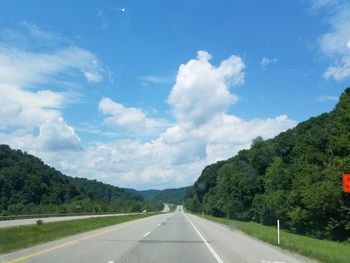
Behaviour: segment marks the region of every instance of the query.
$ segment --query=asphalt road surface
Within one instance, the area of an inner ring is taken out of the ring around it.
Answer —
[[[113,214],[93,215],[86,215],[72,216],[52,217],[42,217],[26,219],[6,220],[0,221],[0,228],[7,227],[19,226],[24,225],[30,225],[35,224],[38,219],[42,220],[44,223],[62,221],[72,220],[79,219],[92,218],[99,217],[118,216],[134,214],[137,214],[135,213],[123,213],[119,214]],[[170,209],[168,205],[164,204],[163,210],[160,212],[165,213],[166,213],[170,211]]]
[[[44,223],[62,221],[72,220],[90,218],[99,217],[118,216],[125,215],[129,215],[126,213],[122,213],[124,214],[114,214],[94,215],[86,215],[72,216],[52,217],[42,217],[26,219],[22,219],[8,220],[0,221],[0,228],[7,227],[19,226],[24,225],[30,225],[35,224],[38,219],[42,220]]]
[[[118,262],[131,263],[137,262],[148,263],[163,263],[167,262],[174,263],[219,263],[244,262],[277,263],[313,262],[306,258],[290,253],[252,238],[238,231],[233,231],[222,225],[208,221],[199,217],[184,213],[182,208],[178,207],[176,212],[158,215],[142,219],[124,223],[100,229],[23,250],[9,254],[0,256],[0,262],[37,262],[42,263],[47,262],[54,263],[58,262],[91,263],[114,263]]]
[[[168,204],[164,203],[163,205],[164,205],[162,212],[161,210],[162,213],[166,213],[170,212],[170,208],[169,208]]]

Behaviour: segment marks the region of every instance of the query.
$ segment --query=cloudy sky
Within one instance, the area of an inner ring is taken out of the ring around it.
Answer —
[[[206,165],[235,155],[239,150],[250,147],[252,140],[258,136],[270,138],[306,119],[332,109],[344,88],[350,84],[350,4],[347,0],[241,1],[196,1],[192,0],[174,1],[151,0],[147,1],[31,1],[3,0],[0,4],[0,143],[31,153],[68,175],[95,179],[115,185],[139,189],[179,187],[192,184]]]

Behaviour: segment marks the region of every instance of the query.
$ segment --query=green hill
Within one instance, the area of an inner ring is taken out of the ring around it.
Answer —
[[[192,188],[186,193],[185,204],[187,209],[197,212],[205,212],[212,215],[226,217],[234,219],[260,222],[267,225],[274,225],[277,219],[281,220],[282,227],[293,232],[309,235],[314,237],[338,240],[345,240],[350,238],[350,194],[342,192],[341,175],[346,172],[350,172],[350,87],[342,95],[334,110],[300,123],[294,128],[280,134],[274,138],[265,141],[260,138],[254,140],[250,149],[241,151],[235,156],[225,161],[221,161],[206,167]]]
[[[183,203],[185,194],[189,187],[184,187],[180,188],[169,189],[159,190],[149,190],[137,191],[138,195],[139,194],[147,200],[161,201],[163,203],[181,204]]]
[[[146,201],[139,195],[114,186],[91,180],[80,178],[75,178],[64,175],[55,169],[45,164],[39,159],[31,155],[18,150],[12,150],[8,145],[0,145],[0,214],[5,215],[51,213],[71,213],[94,212],[131,212],[142,211],[146,206]],[[156,202],[151,202],[147,201],[148,210],[156,210],[162,209],[162,205]]]

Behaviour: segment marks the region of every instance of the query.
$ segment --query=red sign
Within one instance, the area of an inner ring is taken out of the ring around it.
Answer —
[[[346,192],[350,193],[350,174],[343,174],[343,186],[344,192]]]

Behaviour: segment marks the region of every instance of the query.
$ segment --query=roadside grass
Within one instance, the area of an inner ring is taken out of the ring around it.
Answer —
[[[350,263],[350,244],[325,240],[321,240],[308,237],[291,233],[284,230],[280,230],[280,247],[288,250],[317,260],[326,263]],[[278,246],[277,241],[277,232],[276,227],[266,226],[252,222],[244,222],[232,220],[225,218],[219,218],[211,216],[204,216],[206,219],[229,226],[232,229],[237,229],[250,235],[256,238],[276,246]]]
[[[154,215],[154,213],[150,214],[140,214],[117,216],[82,219],[66,221],[46,223],[34,225],[30,225],[14,227],[0,228],[0,254],[4,254],[36,245],[81,233],[100,228],[113,225]]]

